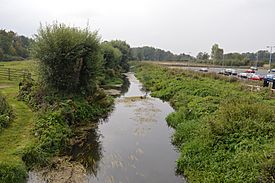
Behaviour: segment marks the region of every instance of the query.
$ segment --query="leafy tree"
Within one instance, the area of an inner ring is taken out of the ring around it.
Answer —
[[[109,43],[115,48],[119,49],[122,54],[121,59],[119,63],[119,64],[121,67],[125,72],[129,70],[129,66],[128,62],[131,56],[130,47],[126,42],[127,41],[116,40],[114,40]]]
[[[45,27],[41,26],[35,38],[35,43],[32,50],[33,56],[40,61],[41,75],[46,85],[60,91],[64,91],[69,93],[76,92],[93,92],[96,87],[97,77],[101,71],[102,61],[102,57],[100,49],[100,39],[97,34],[97,32],[91,32],[87,29],[81,29],[67,26],[63,24],[54,23],[53,25],[46,25]]]
[[[32,39],[30,39],[24,36],[18,36],[15,32],[11,31],[7,32],[6,30],[0,30],[0,48],[2,51],[2,57],[0,57],[0,60],[7,60],[5,61],[16,59],[23,59],[29,57],[29,47],[32,41]]]
[[[135,60],[142,60],[161,61],[184,61],[193,59],[192,56],[182,53],[178,55],[173,53],[169,51],[166,51],[152,47],[146,46],[142,47],[132,48],[131,49],[132,58]]]
[[[208,60],[210,56],[209,55],[209,54],[205,52],[203,53],[204,52],[199,52],[197,56],[197,59],[204,60]]]
[[[223,56],[223,49],[219,48],[219,45],[218,44],[214,44],[212,47],[211,52],[211,58],[216,61],[218,60],[222,60]]]
[[[119,65],[119,63],[122,57],[122,54],[119,49],[115,48],[109,42],[105,42],[101,44],[101,48],[102,48],[104,63],[103,61],[104,69],[112,69],[117,70]]]

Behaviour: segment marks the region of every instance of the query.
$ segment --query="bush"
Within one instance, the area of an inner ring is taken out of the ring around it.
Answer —
[[[0,166],[0,182],[3,183],[15,183],[25,182],[27,177],[27,173],[25,169],[26,168],[21,165],[18,165],[1,163]]]
[[[87,28],[82,30],[74,27],[69,27],[63,24],[54,23],[56,24],[41,27],[35,39],[35,43],[32,50],[33,57],[39,59],[40,71],[44,82],[49,86],[60,91],[71,93],[84,92],[82,93],[93,92],[96,87],[97,77],[101,69],[102,61],[102,56],[100,50],[100,40],[96,32],[90,32]]]
[[[35,125],[35,133],[37,134],[39,142],[39,147],[45,151],[46,153],[55,154],[59,152],[59,150],[62,150],[68,143],[69,138],[72,134],[72,132],[65,120],[63,115],[62,115],[60,111],[56,111],[54,112],[50,112],[41,116],[40,116]]]
[[[34,144],[32,145],[31,145],[25,149],[23,154],[22,159],[29,170],[36,166],[45,166],[49,164],[49,159],[52,155],[44,151],[41,147]]]

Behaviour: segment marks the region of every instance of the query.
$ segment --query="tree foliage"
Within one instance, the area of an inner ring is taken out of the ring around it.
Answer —
[[[119,64],[122,69],[126,72],[129,71],[129,66],[128,62],[131,56],[130,47],[130,45],[126,43],[126,41],[117,40],[113,40],[111,41],[110,42],[110,43],[113,47],[118,49],[121,53],[122,54]]]
[[[202,60],[208,60],[210,56],[209,55],[208,53],[204,52],[199,52],[197,56],[197,59]]]
[[[16,34],[16,33],[12,31],[0,30],[0,60],[8,61],[9,60],[18,60],[23,59],[29,57],[29,49],[31,42],[32,44],[32,39],[28,38],[24,36],[20,36]]]
[[[185,61],[193,59],[192,56],[182,53],[178,55],[173,53],[169,51],[166,51],[152,47],[145,46],[143,47],[131,48],[132,59],[141,61],[141,60],[160,61]]]
[[[60,91],[71,92],[91,92],[96,86],[97,76],[100,71],[102,63],[102,56],[100,50],[100,39],[96,32],[91,32],[87,29],[81,29],[73,27],[69,27],[63,24],[55,23],[52,25],[41,26],[35,38],[35,43],[32,50],[33,56],[40,60],[40,67],[42,78],[46,85],[54,88]]]
[[[111,43],[107,42],[103,42],[101,45],[103,56],[104,61],[103,64],[105,70],[110,69],[118,70],[119,68],[119,64],[122,58],[122,54],[119,49],[113,47]]]
[[[214,44],[212,47],[211,52],[211,58],[214,60],[222,60],[223,56],[223,49],[219,48],[219,45],[218,44]]]

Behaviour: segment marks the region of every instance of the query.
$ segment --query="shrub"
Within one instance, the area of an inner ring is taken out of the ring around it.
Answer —
[[[36,166],[45,166],[49,163],[49,159],[51,156],[52,155],[44,151],[41,147],[34,144],[27,147],[26,147],[22,157],[22,159],[29,170]]]
[[[35,125],[35,133],[37,134],[39,142],[39,146],[44,151],[48,153],[55,154],[57,153],[68,144],[69,137],[70,137],[72,133],[70,128],[69,127],[60,111],[53,111],[55,112],[50,112],[41,116],[40,116]]]
[[[96,32],[90,32],[87,28],[82,30],[74,27],[69,27],[63,24],[54,23],[54,24],[43,27],[41,26],[35,39],[35,43],[32,50],[32,53],[35,58],[39,59],[40,71],[45,84],[60,91],[71,93],[78,92],[93,92],[96,86],[96,79],[101,69],[102,61],[102,56],[100,50],[100,40]]]
[[[0,182],[3,183],[7,183],[24,182],[26,181],[27,173],[25,169],[26,168],[21,165],[17,165],[9,163],[9,164],[4,163],[0,163]]]

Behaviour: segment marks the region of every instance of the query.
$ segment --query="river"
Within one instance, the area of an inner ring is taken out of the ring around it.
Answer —
[[[169,128],[166,123],[165,118],[169,113],[173,112],[173,108],[169,104],[151,96],[142,90],[142,84],[136,78],[132,72],[127,75],[130,83],[128,91],[120,97],[116,98],[114,110],[110,114],[108,118],[100,122],[97,127],[92,130],[87,137],[87,140],[81,148],[75,147],[73,152],[75,152],[75,159],[81,160],[87,169],[86,182],[93,183],[186,183],[185,179],[175,173],[176,166],[175,162],[179,155],[176,149],[171,143],[171,137],[173,133],[173,129]],[[35,174],[31,173],[29,183],[39,182]]]

